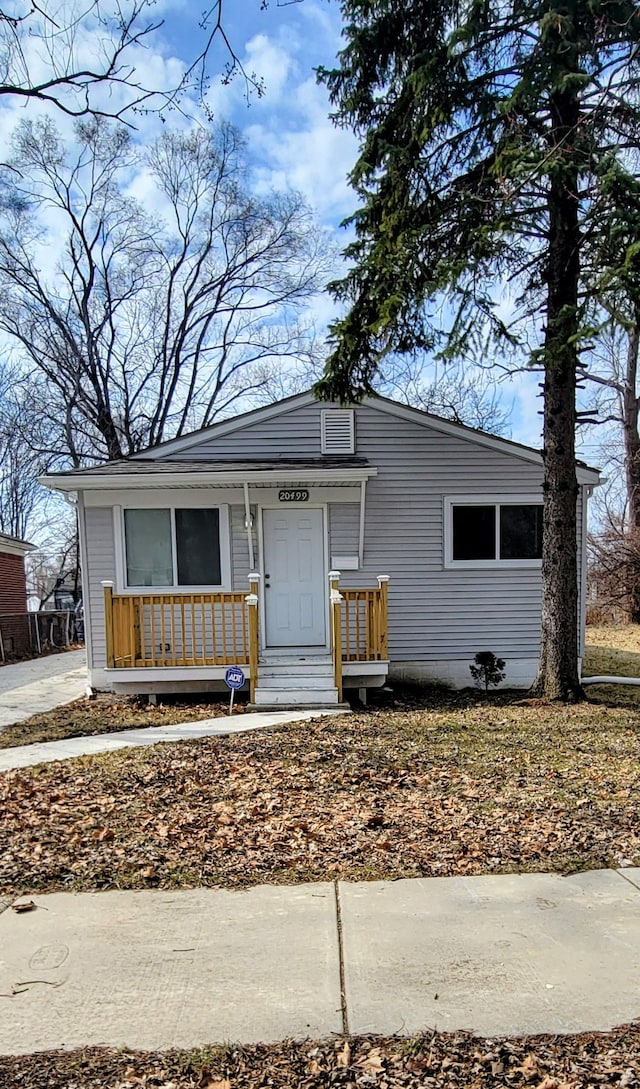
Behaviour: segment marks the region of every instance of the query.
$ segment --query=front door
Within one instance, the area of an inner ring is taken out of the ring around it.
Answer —
[[[324,537],[323,509],[315,508],[289,508],[263,510],[265,619],[266,647],[317,647],[326,645]]]

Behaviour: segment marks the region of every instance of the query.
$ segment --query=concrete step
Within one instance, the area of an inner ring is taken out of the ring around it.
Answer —
[[[308,654],[287,653],[279,654],[274,654],[263,652],[260,657],[260,664],[280,666],[287,666],[293,664],[318,664],[316,665],[329,664],[333,661],[330,653]]]
[[[267,704],[276,708],[287,707],[318,707],[337,706],[338,702],[337,688],[333,687],[313,688],[302,687],[274,688],[264,688],[261,683],[255,690],[255,707],[264,708]]]
[[[333,675],[333,664],[330,660],[317,663],[309,662],[295,662],[281,663],[259,662],[259,673],[260,677],[316,676]]]
[[[259,687],[272,690],[287,689],[324,689],[333,687],[333,670],[326,670],[322,673],[312,674],[300,674],[296,672],[278,675],[269,675],[260,670],[258,678]]]

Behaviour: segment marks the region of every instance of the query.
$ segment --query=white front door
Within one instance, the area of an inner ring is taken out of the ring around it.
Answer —
[[[322,509],[291,507],[278,509],[264,509],[263,514],[265,620],[266,647],[306,647],[326,645],[326,599],[324,551],[324,522]]]

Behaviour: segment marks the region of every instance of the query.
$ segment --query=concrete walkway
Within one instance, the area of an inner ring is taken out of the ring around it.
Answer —
[[[101,1044],[139,1048],[192,1047],[209,1043],[275,1041],[290,1037],[318,1037],[333,1033],[413,1033],[427,1028],[472,1030],[480,1035],[554,1033],[607,1029],[640,1016],[640,869],[583,873],[569,877],[539,874],[419,880],[382,883],[260,887],[241,892],[215,890],[115,892],[35,896],[37,910],[17,915],[7,904],[0,918],[0,1053],[27,1053],[44,1049]]]
[[[26,719],[37,713],[45,712],[82,697],[87,684],[86,657],[84,650],[64,652],[0,667],[0,729]]]
[[[224,716],[181,724],[133,729],[107,734],[84,736],[49,742],[44,742],[0,750],[0,773],[58,760],[174,741],[213,736],[225,736],[292,722],[304,721],[326,715],[349,713],[343,710],[321,709],[295,711],[242,713],[234,716]]]

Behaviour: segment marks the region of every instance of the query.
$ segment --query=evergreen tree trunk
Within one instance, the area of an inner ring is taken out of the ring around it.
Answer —
[[[580,235],[578,190],[579,178],[575,157],[563,151],[571,149],[579,121],[579,103],[574,91],[554,93],[551,102],[553,121],[552,141],[555,164],[551,171],[548,195],[549,239],[547,322],[545,337],[544,430],[544,522],[542,568],[543,589],[539,670],[532,693],[549,699],[575,701],[584,697],[578,676],[577,545],[577,505],[578,489],[575,461],[576,388]]]
[[[622,407],[626,484],[628,502],[628,525],[631,536],[630,549],[633,554],[637,542],[640,537],[640,436],[638,430],[638,398],[636,394],[638,362],[640,346],[640,315],[636,313],[633,327],[629,330],[624,391]],[[640,582],[635,562],[630,569],[629,602],[629,616],[632,623],[640,624]]]

